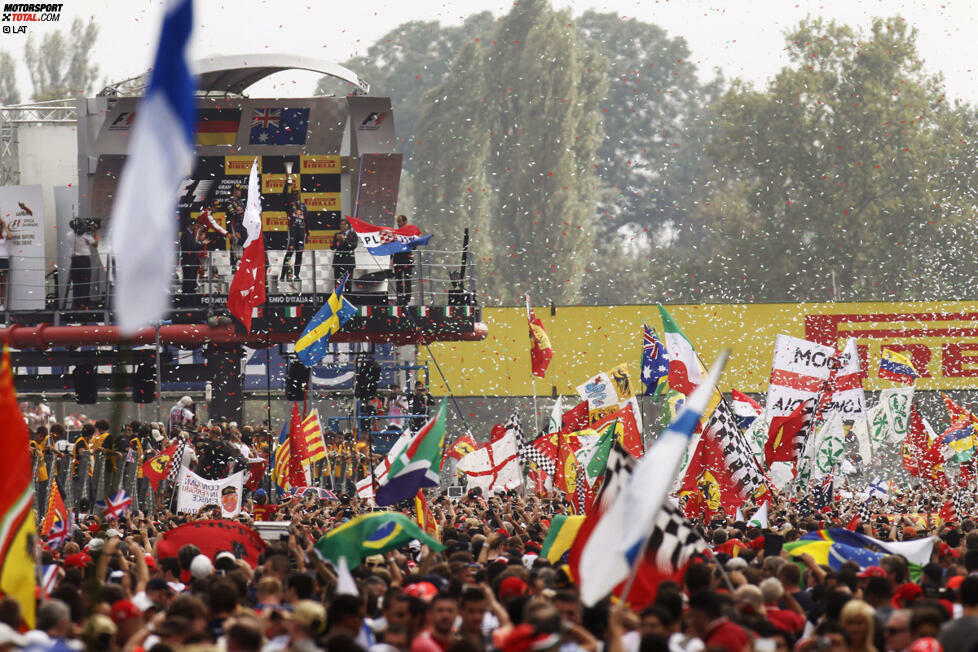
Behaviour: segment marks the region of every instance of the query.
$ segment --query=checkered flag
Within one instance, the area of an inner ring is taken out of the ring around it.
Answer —
[[[549,457],[535,446],[531,443],[524,443],[519,448],[519,457],[521,462],[524,466],[528,466],[531,462],[553,478],[556,474],[556,461]]]
[[[768,481],[742,432],[738,429],[726,401],[720,401],[704,428],[704,434],[713,438],[718,444],[722,452],[724,461],[734,482],[740,486],[741,492],[745,498],[757,494],[759,490],[767,487]]]
[[[185,450],[187,444],[187,440],[181,437],[179,445],[171,461],[167,481],[174,485],[179,477],[180,469],[181,468]]]
[[[803,410],[802,408],[803,425],[794,436],[792,444],[794,451],[794,460],[801,460],[803,455],[813,428],[813,420],[815,408],[815,398],[811,397],[805,400]]]
[[[964,519],[968,513],[968,504],[967,489],[961,486],[957,486],[952,496],[952,504],[956,514],[956,517],[959,521]]]
[[[654,523],[654,527],[648,541],[647,554],[661,571],[668,573],[675,573],[684,567],[692,556],[705,550],[708,546],[691,522],[686,519],[678,508],[667,500],[660,509]]]
[[[578,465],[575,489],[576,514],[583,515],[587,513],[591,496],[590,486],[587,483],[587,477],[582,465]]]
[[[872,500],[870,499],[858,503],[857,510],[861,524],[871,524],[872,520],[872,511],[871,504]]]
[[[616,438],[611,448],[601,485],[596,494],[592,504],[599,504],[604,511],[611,505],[624,488],[634,469],[637,461],[622,446]]]
[[[797,510],[798,514],[804,517],[812,516],[813,511],[810,499],[807,493],[797,502]]]

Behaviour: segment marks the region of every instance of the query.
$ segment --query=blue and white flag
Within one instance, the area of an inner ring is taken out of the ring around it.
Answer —
[[[180,186],[191,171],[196,113],[194,95],[197,83],[190,73],[186,52],[193,25],[193,9],[191,0],[170,0],[167,5],[159,43],[148,87],[136,118],[126,164],[123,170],[109,225],[111,249],[116,261],[116,285],[113,305],[121,331],[127,335],[162,318],[169,306],[169,289],[174,276],[178,230],[177,202]]]
[[[636,465],[626,485],[606,512],[602,515],[583,548],[579,567],[589,569],[580,579],[580,596],[585,605],[594,605],[605,597],[622,581],[626,578],[652,531],[661,508],[671,490],[676,472],[680,467],[691,438],[712,396],[728,355],[724,352],[714,364],[707,377],[688,398],[683,409]]]

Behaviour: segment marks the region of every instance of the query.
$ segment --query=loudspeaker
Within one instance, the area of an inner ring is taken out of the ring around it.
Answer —
[[[377,392],[381,369],[380,365],[372,359],[358,361],[355,379],[354,392],[356,398],[362,400],[368,400],[374,398]]]
[[[156,389],[155,366],[150,363],[142,363],[137,366],[134,373],[132,383],[132,397],[134,402],[138,404],[146,404],[154,402]]]
[[[292,360],[289,365],[286,386],[286,399],[290,401],[300,401],[304,400],[306,387],[308,383],[310,374],[309,368],[297,360]]]
[[[72,373],[77,404],[95,404],[97,399],[97,390],[95,372],[95,365],[91,364],[77,364]]]

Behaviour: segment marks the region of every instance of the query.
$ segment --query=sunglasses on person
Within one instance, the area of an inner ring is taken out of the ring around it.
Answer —
[[[906,627],[896,627],[888,626],[884,628],[887,635],[895,635],[906,631],[910,628]]]

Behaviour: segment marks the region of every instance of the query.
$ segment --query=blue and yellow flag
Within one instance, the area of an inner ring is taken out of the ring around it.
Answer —
[[[311,320],[296,343],[294,349],[298,358],[305,366],[310,367],[318,363],[324,355],[331,335],[335,333],[350,319],[357,314],[357,309],[341,295],[349,275],[345,275],[338,283],[334,292],[323,306]]]

